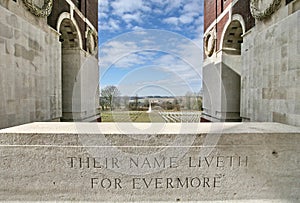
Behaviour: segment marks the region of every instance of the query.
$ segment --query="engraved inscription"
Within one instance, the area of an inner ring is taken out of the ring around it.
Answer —
[[[125,158],[117,157],[67,157],[67,167],[74,170],[93,170],[93,177],[89,177],[90,187],[92,189],[117,190],[127,188],[134,190],[147,189],[213,189],[222,187],[222,182],[226,176],[224,173],[223,169],[235,170],[241,168],[247,168],[249,164],[249,156],[216,155],[214,156],[205,156],[201,157],[194,156],[190,156],[180,159],[177,157],[129,157]],[[103,170],[107,170],[120,169],[126,166],[128,170],[135,169],[143,170],[144,169],[152,170],[157,169],[172,170],[183,169],[192,175],[184,176],[177,172],[173,176],[168,175],[159,177],[159,175],[152,177],[148,174],[137,176],[126,176],[126,181],[123,180],[124,177],[108,177]],[[99,169],[99,177],[94,173]],[[205,174],[211,171],[215,171],[217,173]]]

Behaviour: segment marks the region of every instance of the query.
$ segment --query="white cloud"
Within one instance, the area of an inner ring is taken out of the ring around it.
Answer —
[[[111,26],[113,30],[117,30],[120,29],[120,26],[119,26],[117,21],[110,19],[109,22],[110,27]]]
[[[175,25],[177,26],[179,22],[179,19],[176,17],[170,17],[165,19],[162,21],[168,24]]]
[[[170,68],[168,72],[166,69],[165,71],[163,67],[154,65],[155,66],[143,66],[133,70],[127,72],[117,85],[123,94],[132,95],[138,94],[139,95],[184,95],[187,91],[194,92],[193,84],[190,83],[190,80],[186,80],[183,75]],[[196,91],[201,88],[197,85]],[[197,79],[198,84],[202,81]],[[143,78],[141,75],[148,76]]]
[[[134,42],[129,41],[125,42],[116,40],[105,44],[105,45],[100,48],[100,68],[105,69],[109,68],[112,64],[113,65],[117,68],[129,68],[129,67],[144,63],[144,62],[147,58],[147,54],[138,52],[136,51],[142,49]]]
[[[108,30],[113,32],[119,30],[120,30],[120,24],[119,26],[120,22],[117,20],[115,20],[110,18],[107,22],[106,20],[101,21],[99,26],[101,30]]]
[[[116,23],[119,19],[123,20],[126,24],[129,24],[133,22],[140,23],[142,23],[142,14],[146,13],[151,11],[151,7],[147,6],[143,0],[103,0],[99,1],[99,13],[98,13],[100,20],[104,21],[100,23],[104,30],[114,30],[119,29],[118,25],[120,23]],[[124,25],[128,28],[132,28],[134,26],[128,25]],[[112,21],[108,22],[108,17]]]
[[[182,83],[190,84],[197,83],[197,87],[199,86],[201,78],[202,56],[203,56],[201,47],[196,45],[201,43],[200,38],[196,40],[197,44],[181,35],[175,33],[157,30],[143,30],[135,32],[127,33],[112,41],[104,44],[100,49],[100,66],[102,75],[112,67],[125,70],[131,72],[141,67],[148,66],[154,66],[161,71],[161,75],[167,76],[166,82],[159,78],[154,81],[149,81],[149,83],[163,86],[169,84],[176,82],[177,86]],[[137,76],[144,80],[148,77],[153,78],[150,73],[146,76]],[[152,51],[146,51],[148,50],[154,50]]]
[[[185,0],[168,0],[166,1],[165,1],[167,5],[165,9],[166,12],[168,13],[172,11],[177,10],[183,5],[184,1]]]
[[[133,13],[137,11],[140,11],[147,12],[151,11],[151,8],[145,5],[145,3],[141,0],[117,0],[113,2],[112,1],[111,5],[114,10],[113,11],[114,14],[120,16],[121,16],[126,13]]]
[[[101,0],[100,2],[99,0],[98,9],[98,15],[100,19],[100,21],[104,19],[108,18],[109,7],[109,3],[108,0]]]
[[[108,15],[105,13],[99,13],[99,16],[101,20],[108,18]]]
[[[200,1],[194,0],[195,1],[191,1],[185,4],[183,8],[183,12],[188,13],[190,13],[195,12],[199,14],[203,8],[201,5],[203,5]]]
[[[192,59],[189,55],[188,57],[190,58],[184,58],[178,57],[171,55],[165,55],[157,59],[156,65],[160,66],[165,68],[161,69],[165,72],[170,72],[176,75],[179,75],[176,77],[180,77],[180,78],[185,81],[189,81],[193,79],[194,78],[198,78],[199,80],[199,73],[197,69],[191,64],[191,60],[198,60],[196,59]]]
[[[141,40],[140,42],[145,45],[152,45],[153,43],[153,41],[148,39],[143,39],[145,40]]]
[[[156,54],[151,52],[139,52],[137,53],[132,53],[129,55],[124,57],[118,61],[115,65],[115,67],[120,68],[129,68],[133,66],[136,67],[137,65],[141,65],[146,64],[153,59]]]
[[[180,22],[183,24],[188,24],[192,22],[193,22],[194,18],[192,16],[188,15],[181,15],[179,18]]]
[[[138,33],[140,34],[143,34],[142,30],[145,30],[141,27],[140,26],[135,26],[131,29],[135,31],[139,31]],[[136,33],[137,33],[137,32]]]
[[[153,9],[152,11],[155,15],[156,14],[162,15],[164,13],[162,9],[155,8],[157,9]]]
[[[100,0],[99,3],[99,10],[102,12],[108,12],[109,10],[109,4],[108,0]]]
[[[150,76],[157,73],[149,71],[144,76],[137,74],[132,79],[138,78],[140,82],[132,83],[132,90],[136,90],[137,86],[146,85],[155,85],[169,89],[177,94],[181,92],[184,94],[193,84],[200,88],[201,84],[202,50],[203,16],[202,12],[203,6],[203,1],[193,0],[100,0],[99,18],[105,19],[99,22],[100,27],[100,38],[101,32],[106,30],[110,32],[134,30],[134,32],[118,36],[115,40],[103,44],[100,48],[100,60],[99,64],[102,72],[107,71],[111,66],[118,69],[122,69],[122,72],[131,72],[145,66],[155,66],[162,77]],[[182,35],[170,32],[163,31],[163,29],[167,29],[171,26],[172,30],[185,31],[193,41],[189,40]],[[147,27],[156,28],[157,25],[159,30],[148,30],[143,28]],[[156,21],[150,22],[154,18],[158,18],[160,22],[153,25]],[[143,70],[149,70],[149,67]]]
[[[114,40],[103,45],[100,49],[100,55],[100,59],[103,63],[108,61],[112,64],[112,61],[106,59],[113,58],[119,58],[124,56],[129,55],[133,52],[141,52],[147,50],[152,50],[157,52],[161,52],[169,54],[175,57],[181,58],[187,61],[192,66],[197,67],[201,66],[201,60],[202,56],[201,35],[194,39],[197,43],[194,42],[181,35],[175,33],[158,30],[138,30],[140,31],[130,32],[120,36]],[[168,64],[166,65],[176,64],[177,62],[172,61],[168,63],[164,58],[164,63],[161,64]],[[146,54],[149,56],[149,53]]]
[[[198,31],[198,29],[195,22],[198,17],[202,15],[203,5],[203,1],[193,0],[101,0],[99,4],[99,15],[101,20],[102,18],[104,22],[100,23],[104,30],[114,31],[122,29],[131,30],[135,30],[146,27],[157,28],[157,24],[153,25],[149,20],[154,16],[160,17],[160,21],[167,25],[171,25],[173,30],[180,31],[187,31],[191,35]],[[108,23],[108,19],[114,20]]]
[[[129,56],[125,56],[121,58],[120,59],[120,60],[115,62],[114,65],[114,67],[122,69],[125,68],[130,68],[130,67],[139,65],[144,63],[143,61],[143,57],[138,54],[132,53],[134,54],[127,55]]]
[[[180,30],[184,29],[180,26],[192,24],[193,25],[196,18],[197,20],[198,16],[202,15],[203,3],[204,2],[193,0],[184,0],[186,1],[180,0],[167,0],[163,2],[167,3],[166,4],[166,9],[164,9],[170,11],[168,12],[176,11],[175,13],[173,12],[172,14],[173,16],[163,19],[163,22],[170,25],[174,25],[176,30]],[[192,28],[190,32],[193,32]]]
[[[138,22],[140,23],[141,21],[141,13],[139,12],[137,12],[133,14],[125,14],[122,16],[123,20],[127,23],[129,23],[133,21]]]

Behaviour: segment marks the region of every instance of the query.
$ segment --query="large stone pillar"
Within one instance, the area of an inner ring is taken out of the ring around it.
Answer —
[[[62,108],[63,110],[62,121],[96,121],[99,117],[100,113],[98,109],[99,96],[98,87],[99,79],[98,62],[96,58],[87,54],[83,50],[79,49],[63,49],[62,76]]]
[[[222,62],[218,63],[214,63],[206,64],[203,68],[203,110],[203,118],[210,121],[241,121],[240,114],[240,75],[233,71],[232,69]]]

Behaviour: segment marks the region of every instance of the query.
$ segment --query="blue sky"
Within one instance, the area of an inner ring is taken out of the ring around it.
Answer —
[[[99,45],[100,87],[103,88],[108,85],[113,85],[117,86],[123,95],[155,96],[153,95],[177,96],[184,95],[188,92],[198,92],[201,88],[202,56],[203,20],[203,0],[99,0]]]

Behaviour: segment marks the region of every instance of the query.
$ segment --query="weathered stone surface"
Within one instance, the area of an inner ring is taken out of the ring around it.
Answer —
[[[21,13],[15,14],[0,5],[0,60],[3,68],[1,68],[2,88],[0,88],[1,101],[0,101],[2,122],[0,120],[0,128],[36,121],[37,119],[50,120],[60,117],[61,113],[61,109],[57,108],[50,108],[50,95],[54,95],[56,99],[55,102],[58,107],[61,103],[61,91],[57,88],[61,86],[61,79],[60,75],[61,69],[61,46],[59,42],[57,33],[47,27],[43,28],[36,25],[37,22],[27,20]],[[22,7],[18,7],[16,2],[10,1],[15,6],[12,11],[20,10],[24,11]],[[35,100],[39,100],[43,105],[35,107]],[[38,111],[38,118],[32,115],[36,115],[35,111]],[[49,44],[44,40],[47,38],[49,39]]]
[[[29,47],[32,49],[36,50],[37,51],[41,51],[41,49],[42,49],[40,44],[36,41],[30,38],[28,40]]]
[[[11,15],[6,17],[7,24],[8,24],[14,27],[15,28],[19,28],[20,26],[20,24],[18,18],[15,14],[11,14]]]
[[[23,46],[19,44],[15,44],[15,56],[17,57],[21,57],[27,60],[32,61],[33,61],[33,60],[35,56],[35,52],[32,50],[28,50]]]
[[[280,113],[276,112],[273,112],[273,121],[275,122],[286,123],[287,121],[287,115],[285,114]]]
[[[259,202],[298,202],[300,198],[299,190],[300,186],[299,160],[300,148],[300,128],[274,123],[233,123],[169,124],[161,123],[151,124],[107,123],[96,124],[88,123],[34,123],[8,129],[0,130],[0,149],[1,153],[0,171],[0,200],[27,200],[104,201],[202,201],[206,200],[215,201],[226,200],[230,202]]]
[[[1,26],[0,32],[0,36],[3,37],[10,39],[13,37],[13,29],[6,25],[0,22],[0,28]]]
[[[76,109],[79,113],[78,119],[95,120],[99,117],[99,112],[95,112],[99,105],[99,96],[92,92],[98,86],[99,80],[98,58],[89,56],[83,49],[78,48],[77,53],[72,56],[63,57],[59,37],[59,33],[47,24],[47,18],[38,18],[31,14],[25,7],[21,1],[7,1],[8,7],[0,3],[0,57],[1,65],[6,68],[1,69],[1,75],[4,79],[1,85],[5,88],[0,88],[0,92],[1,98],[9,98],[0,100],[0,105],[6,113],[0,114],[6,118],[14,114],[16,117],[10,117],[10,122],[0,122],[0,129],[6,127],[13,126],[38,120],[42,121],[59,120],[62,115],[62,74],[62,63],[73,63],[77,68],[76,72],[69,71],[75,77],[79,78],[77,92],[83,92],[81,98],[78,94],[78,106],[76,103]],[[76,75],[80,68],[83,73]],[[69,65],[63,69],[73,68]],[[78,30],[77,33],[84,32],[84,30]],[[70,88],[68,89],[72,93],[74,89]],[[85,29],[85,26],[79,26],[80,28]],[[65,77],[63,81],[69,81]],[[93,101],[93,105],[88,101]],[[57,9],[60,9],[57,3]],[[70,109],[72,104],[70,101]],[[70,95],[72,100],[72,94]]]
[[[22,33],[18,30],[14,30],[14,33],[15,39],[19,39],[20,38]]]
[[[13,41],[9,40],[7,40],[6,43],[6,53],[9,54],[14,54],[15,52],[15,50]]]
[[[265,23],[259,23],[252,29],[251,33],[244,36],[243,47],[249,51],[241,53],[244,61],[242,68],[242,76],[244,76],[241,94],[241,113],[242,117],[250,118],[251,121],[259,121],[255,119],[261,118],[265,121],[272,121],[281,122],[292,125],[299,125],[295,111],[293,111],[294,106],[299,102],[299,97],[295,97],[294,90],[299,88],[299,78],[296,72],[300,70],[299,61],[299,40],[298,42],[300,28],[298,19],[300,15],[300,10],[286,17],[282,16],[287,14],[283,11],[287,8],[283,8],[275,14],[282,17],[281,21],[277,19],[271,22]],[[260,97],[255,96],[255,92],[260,92]],[[263,39],[264,36],[268,36],[267,40]]]
[[[0,50],[2,53],[5,52],[6,48],[5,44],[5,40],[1,38],[0,39]]]

